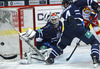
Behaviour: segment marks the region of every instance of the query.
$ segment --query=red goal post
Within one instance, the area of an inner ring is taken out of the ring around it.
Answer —
[[[29,28],[35,29],[35,26],[33,20],[34,22],[33,17],[33,6],[11,6],[7,7],[0,7],[0,11],[2,11],[2,13],[6,12],[10,12],[10,18],[9,19],[14,27],[20,32],[24,32],[25,31]],[[24,50],[24,48],[27,48],[25,50],[28,48],[25,43],[21,41],[19,37],[20,37],[17,32],[17,31],[12,28],[12,27],[7,25],[5,26],[3,25],[8,23],[1,23],[2,29],[0,30],[2,33],[0,34],[0,38],[4,37],[3,38],[3,39],[4,40],[0,40],[2,42],[3,41],[5,44],[5,46],[2,48],[5,48],[3,51],[5,55],[7,50],[7,55],[8,54],[13,54],[11,53],[20,54],[20,58],[22,59],[22,55]],[[8,48],[9,46],[9,49],[13,49],[12,48],[15,50],[9,52],[9,50],[7,49],[6,50],[6,44],[8,44],[10,45],[7,45]],[[5,28],[7,26],[9,28],[6,29],[2,27],[4,26]],[[9,39],[5,38],[8,37],[9,37]],[[2,34],[3,32],[5,34]],[[27,21],[27,26],[26,24]],[[17,33],[17,37],[16,35]],[[25,45],[26,47],[24,47]],[[0,51],[2,51],[1,49]],[[12,32],[9,32],[10,31]],[[11,33],[13,34],[10,34]],[[15,46],[12,46],[13,45]]]
[[[0,7],[0,11],[3,10],[1,11],[6,11],[10,12],[10,16],[9,19],[15,28],[18,29],[19,32],[23,32],[30,28],[33,28],[31,29],[35,30],[45,25],[46,23],[43,19],[44,15],[48,12],[56,12],[59,16],[62,10],[61,9],[61,5],[59,4],[53,4],[51,5],[38,5],[22,6],[14,6]],[[0,47],[0,52],[3,54],[13,54],[11,53],[15,54],[18,53],[16,54],[20,54],[20,56],[21,60],[25,51],[26,53],[29,49],[29,46],[23,41],[21,41],[17,32],[10,26],[7,26],[10,24],[6,23],[1,23],[1,26],[3,27],[0,27],[1,28],[3,29],[0,29],[0,32],[3,32],[1,33],[0,34],[0,40],[1,38],[0,42],[4,41],[3,42],[6,44],[3,46],[2,47],[3,50],[2,51]],[[33,43],[35,46],[35,41]],[[1,18],[3,16],[2,14]],[[7,29],[4,28],[7,27]],[[13,51],[8,51],[11,50]]]

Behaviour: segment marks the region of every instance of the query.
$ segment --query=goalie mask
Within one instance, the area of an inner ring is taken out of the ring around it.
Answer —
[[[50,20],[53,25],[54,28],[57,28],[59,20],[59,17],[54,13],[52,13]]]

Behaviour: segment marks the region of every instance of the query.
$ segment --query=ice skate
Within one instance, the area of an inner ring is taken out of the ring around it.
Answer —
[[[92,54],[91,55],[93,62],[94,67],[95,69],[98,65],[100,61],[99,61],[97,57]]]
[[[54,58],[50,57],[48,59],[47,57],[46,64],[49,64],[47,65],[52,64],[54,63]]]

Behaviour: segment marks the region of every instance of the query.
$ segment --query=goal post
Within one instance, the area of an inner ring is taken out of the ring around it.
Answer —
[[[9,12],[10,14],[9,18],[8,18],[9,20],[12,24],[17,30],[16,32],[16,30],[11,27],[11,25],[4,20],[6,22],[4,23],[1,21],[0,24],[1,25],[0,28],[0,42],[4,42],[5,43],[4,46],[2,46],[0,45],[1,46],[0,51],[0,53],[5,55],[6,53],[6,55],[11,54],[20,54],[20,58],[22,59],[22,56],[23,52],[27,51],[29,47],[30,46],[26,46],[28,45],[20,40],[20,36],[19,36],[17,31],[21,32],[23,32],[30,28],[32,28],[34,31],[34,26],[35,26],[33,22],[33,7],[27,6],[29,7],[23,6],[25,7],[1,7],[0,10],[0,14],[1,12],[0,17],[2,19],[3,16],[6,15],[5,12]],[[33,43],[34,45],[34,42]]]
[[[2,12],[2,16],[0,13],[0,17],[1,19],[5,13],[5,12],[9,12],[10,13],[10,17],[8,18],[10,22],[11,22],[14,27],[15,28],[20,32],[24,32],[30,28],[33,28],[31,29],[35,30],[44,26],[44,25],[48,22],[44,21],[44,17],[47,12],[53,12],[57,13],[58,16],[59,14],[59,18],[62,12],[62,8],[60,4],[56,5],[52,4],[53,5],[38,5],[22,6],[16,6],[4,7],[0,7],[0,12],[1,14]],[[24,58],[23,57],[24,52],[28,52],[30,47],[31,46],[27,46],[29,45],[23,41],[20,40],[20,37],[15,29],[13,29],[11,25],[5,21],[5,23],[0,23],[0,42],[4,42],[6,44],[3,46],[0,45],[1,46],[0,51],[0,53],[5,55],[5,54],[9,55],[7,54],[18,54],[20,55],[20,59]],[[33,43],[35,46],[37,45],[35,45],[36,41],[35,39]]]

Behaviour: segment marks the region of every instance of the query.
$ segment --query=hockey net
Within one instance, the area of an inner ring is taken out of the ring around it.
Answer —
[[[30,46],[26,43],[23,41],[21,41],[17,31],[22,32],[24,32],[30,28],[32,28],[34,30],[44,26],[47,22],[43,20],[45,15],[48,13],[46,12],[53,12],[58,13],[56,14],[60,16],[61,12],[62,12],[62,8],[61,5],[40,5],[42,6],[37,5],[35,6],[27,6],[11,7],[1,7],[0,10],[0,21],[1,19],[0,24],[0,43],[2,42],[4,42],[4,45],[2,45],[0,44],[0,54],[5,55],[10,55],[17,54],[19,55],[18,59],[22,58],[25,52],[28,52],[30,50]],[[5,17],[9,20],[11,24],[10,24],[4,19]],[[36,42],[33,42],[33,46],[35,43]],[[1,56],[0,59],[2,59]],[[12,26],[13,24],[13,28]],[[2,19],[4,20],[1,20]]]
[[[19,55],[18,59],[22,58],[23,57],[22,55],[29,50],[29,46],[25,42],[20,40],[20,37],[17,31],[21,32],[25,32],[26,30],[30,28],[33,29],[35,28],[32,26],[35,26],[33,22],[33,7],[1,7],[0,10],[0,54],[4,55],[5,56],[13,55],[15,54]],[[6,18],[11,22],[9,23],[4,19]],[[2,44],[3,42],[4,44],[4,45]],[[2,59],[1,56],[0,58]],[[34,45],[34,42],[33,43]]]

